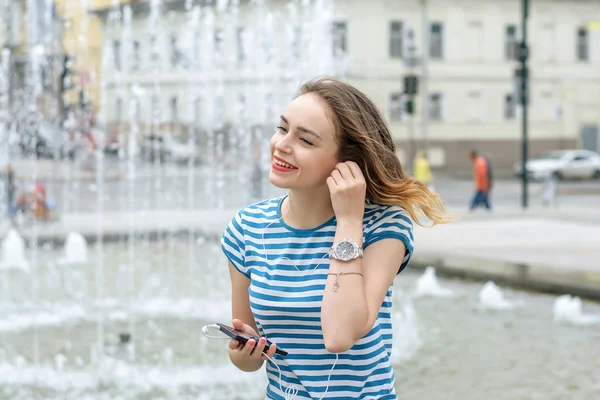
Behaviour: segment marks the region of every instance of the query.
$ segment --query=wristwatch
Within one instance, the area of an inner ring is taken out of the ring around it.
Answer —
[[[359,258],[363,256],[363,248],[358,245],[357,243],[350,239],[345,238],[341,241],[333,244],[328,253],[330,259],[340,260],[341,261],[350,261]]]

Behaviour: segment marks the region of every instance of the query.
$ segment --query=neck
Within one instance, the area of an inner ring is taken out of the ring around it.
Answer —
[[[308,191],[299,191],[289,190],[287,197],[282,205],[282,215],[284,215],[284,221],[290,226],[297,229],[311,229],[319,226],[331,219],[334,215],[329,192],[326,185],[324,189],[320,189]]]

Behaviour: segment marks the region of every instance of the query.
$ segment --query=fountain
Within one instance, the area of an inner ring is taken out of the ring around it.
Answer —
[[[452,297],[454,294],[452,290],[445,288],[441,287],[436,276],[436,271],[434,267],[428,266],[422,276],[418,280],[416,285],[415,296],[420,297],[426,296],[437,297]]]
[[[484,284],[478,295],[479,304],[482,308],[486,309],[503,310],[510,310],[522,304],[520,302],[510,301],[505,299],[504,295],[499,287],[492,281],[489,281]]]
[[[65,182],[46,182],[63,214],[95,213],[95,245],[89,247],[81,233],[68,233],[63,251],[39,244],[45,226],[34,222],[27,227],[29,251],[16,232],[8,233],[2,246],[2,268],[29,268],[30,275],[4,275],[0,304],[0,398],[29,398],[56,392],[63,399],[97,398],[117,390],[123,399],[163,397],[176,398],[180,386],[197,395],[217,398],[232,379],[249,394],[263,377],[239,375],[213,343],[198,342],[193,333],[209,320],[223,320],[230,316],[229,285],[218,243],[200,238],[190,229],[185,240],[168,231],[151,240],[137,229],[155,210],[169,207],[174,215],[183,210],[234,208],[273,194],[252,189],[247,183],[251,177],[258,187],[266,187],[269,158],[267,143],[278,115],[303,81],[317,74],[342,75],[344,66],[337,67],[329,31],[333,17],[331,0],[184,1],[177,5],[161,0],[144,1],[147,11],[115,0],[103,15],[106,34],[101,53],[102,72],[100,81],[91,83],[100,89],[100,103],[96,118],[99,125],[109,129],[113,108],[122,114],[121,147],[113,159],[98,150],[94,153],[95,180],[86,183],[76,179],[77,163],[61,165]],[[75,130],[83,116],[83,103],[70,104],[64,123],[42,110],[40,98],[50,96],[53,85],[46,84],[53,74],[52,50],[37,23],[52,16],[52,2],[30,2],[26,18],[29,35],[24,46],[27,61],[20,88],[9,67],[14,55],[3,49],[0,73],[0,157],[23,157],[5,139],[9,124],[22,135],[34,136],[41,121]],[[201,147],[200,167],[190,158],[183,166],[163,165],[158,158],[148,164],[140,159],[141,138],[150,131],[176,135],[166,103],[176,115],[188,147]],[[89,38],[79,33],[69,48],[77,63],[97,58]],[[102,222],[110,212],[119,212],[124,230],[108,243]],[[87,0],[65,7],[62,17],[71,24],[78,8],[89,9]],[[28,164],[33,166],[22,179],[38,181],[42,162],[32,157]],[[117,170],[120,181],[107,181],[106,170]],[[9,103],[8,89],[22,104]],[[5,12],[1,12],[0,29],[6,29]],[[409,307],[403,314],[408,321],[415,316]],[[91,25],[88,15],[83,17],[81,28]],[[76,265],[82,268],[60,268],[64,265]],[[216,379],[219,370],[227,380]],[[62,101],[69,102],[70,96],[60,95]]]
[[[65,249],[64,258],[60,259],[60,263],[65,264],[86,264],[88,261],[88,252],[86,240],[82,234],[75,232],[70,232],[67,236],[64,251]]]
[[[582,303],[580,298],[569,295],[562,295],[555,300],[553,307],[553,320],[557,323],[563,323],[575,325],[591,325],[600,324],[600,315],[592,315],[583,313],[582,308]]]
[[[419,333],[416,314],[411,298],[407,295],[401,294],[395,298],[396,304],[395,309],[392,314],[392,322],[394,329],[393,337],[392,364],[399,364],[413,357],[422,345],[422,341]]]
[[[25,257],[25,244],[23,239],[16,230],[10,229],[2,242],[0,257],[0,270],[17,269],[25,271],[28,271],[29,265]]]

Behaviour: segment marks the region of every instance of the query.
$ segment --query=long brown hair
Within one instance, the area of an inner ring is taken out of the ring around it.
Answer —
[[[448,214],[440,197],[426,186],[405,173],[396,154],[396,147],[386,122],[380,111],[367,95],[349,84],[333,77],[319,77],[301,85],[299,95],[311,93],[316,95],[329,106],[330,115],[336,128],[336,136],[339,146],[339,159],[345,161],[354,161],[360,166],[367,182],[366,200],[372,203],[399,206],[408,212],[412,220],[420,225],[424,225],[420,220],[423,215],[434,224],[451,222],[454,218]]]

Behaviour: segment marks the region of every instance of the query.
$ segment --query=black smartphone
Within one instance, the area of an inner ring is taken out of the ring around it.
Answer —
[[[248,340],[253,339],[257,344],[260,338],[256,337],[244,332],[237,330],[230,326],[225,325],[220,323],[216,323],[219,327],[220,331],[224,333],[231,338],[237,340],[241,343],[245,344]],[[288,354],[286,351],[281,349],[278,346],[276,349],[276,353],[283,356],[287,356]],[[265,353],[268,352],[271,343],[267,340],[264,350]]]

